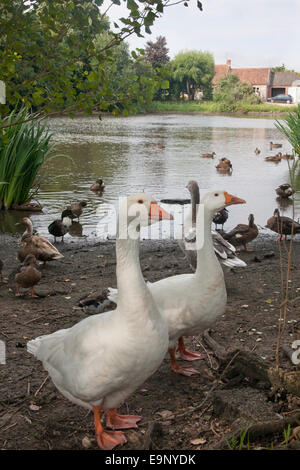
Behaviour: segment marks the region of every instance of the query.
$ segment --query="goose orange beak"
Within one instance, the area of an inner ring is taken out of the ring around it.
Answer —
[[[155,202],[152,201],[150,206],[149,217],[150,219],[155,221],[166,220],[173,220],[173,216],[166,211],[162,208]]]
[[[226,206],[237,204],[241,204],[246,203],[246,201],[242,199],[230,194],[225,191],[224,192],[225,198],[225,202]]]

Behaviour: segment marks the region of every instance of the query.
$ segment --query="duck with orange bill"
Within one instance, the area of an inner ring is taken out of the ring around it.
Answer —
[[[168,348],[168,326],[166,320],[162,317],[144,280],[139,261],[139,232],[141,227],[163,219],[172,219],[171,215],[165,211],[146,193],[131,195],[123,201],[120,208],[116,244],[116,255],[117,261],[116,272],[119,291],[119,303],[116,310],[88,317],[73,326],[32,340],[27,343],[27,350],[41,361],[58,390],[72,402],[93,411],[96,437],[99,447],[104,450],[109,450],[127,442],[123,429],[136,428],[141,416],[117,414],[117,409],[145,380],[157,370],[163,360]],[[136,229],[134,238],[129,229],[134,220]],[[102,411],[106,422],[106,430],[101,420]]]

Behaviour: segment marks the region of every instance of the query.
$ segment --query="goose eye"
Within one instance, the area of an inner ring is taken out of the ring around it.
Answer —
[[[144,202],[144,201],[140,199],[141,200],[138,200],[139,205],[140,204],[143,204]]]
[[[218,197],[220,195],[217,193],[215,193],[215,196]]]

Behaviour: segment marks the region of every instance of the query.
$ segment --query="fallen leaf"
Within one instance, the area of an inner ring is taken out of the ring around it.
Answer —
[[[38,411],[41,407],[37,405],[31,403],[29,406],[29,409],[33,411]]]
[[[194,439],[189,442],[193,445],[202,445],[206,443],[208,441],[204,438],[196,438],[198,439]]]
[[[163,410],[165,411],[157,412],[158,416],[159,415],[164,419],[173,418],[174,416],[173,412],[169,410]]]

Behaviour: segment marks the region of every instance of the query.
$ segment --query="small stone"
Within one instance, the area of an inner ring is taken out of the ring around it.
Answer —
[[[92,444],[90,439],[88,438],[90,437],[85,436],[82,440],[82,446],[87,449],[91,447]]]

